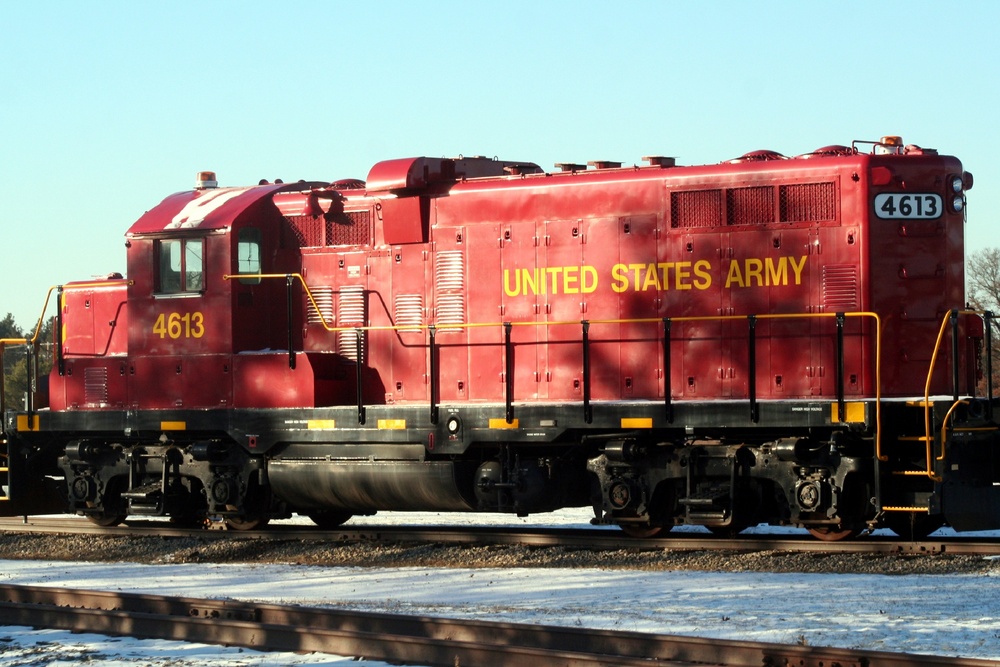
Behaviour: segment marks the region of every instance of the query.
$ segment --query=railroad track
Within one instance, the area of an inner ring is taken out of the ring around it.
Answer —
[[[668,664],[680,667],[688,665],[832,667],[911,667],[935,665],[955,667],[997,667],[1000,662],[975,659],[698,638],[628,632],[437,618],[175,597],[0,584],[0,624],[55,628],[84,632],[240,646],[266,651],[318,652],[361,657],[408,665],[502,667],[529,664],[560,665],[633,665]]]
[[[693,533],[678,533],[654,539],[640,539],[625,536],[617,531],[595,529],[464,527],[362,526],[325,530],[308,526],[276,525],[260,531],[235,531],[180,528],[163,521],[134,521],[125,526],[110,528],[96,526],[83,519],[72,517],[32,517],[25,520],[18,518],[0,518],[0,532],[67,534],[94,534],[124,536],[195,537],[202,539],[242,539],[315,541],[348,543],[359,542],[522,545],[598,551],[628,549],[645,550],[734,551],[782,551],[811,553],[933,554],[1000,556],[1000,540],[975,540],[958,537],[931,538],[921,541],[871,537],[835,542],[826,542],[807,536],[773,535],[745,535],[732,538],[723,538]]]

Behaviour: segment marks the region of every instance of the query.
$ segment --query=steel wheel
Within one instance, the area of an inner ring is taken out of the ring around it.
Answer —
[[[249,531],[259,529],[264,527],[269,523],[269,518],[265,517],[226,517],[224,521],[227,527],[232,530],[239,531]]]
[[[826,541],[837,541],[856,537],[861,531],[854,528],[846,528],[827,526],[820,527],[812,527],[808,528],[809,533],[819,540]]]
[[[124,522],[126,518],[126,515],[120,514],[107,514],[101,513],[99,514],[88,514],[87,519],[92,523],[98,526],[105,527],[112,527],[117,526]]]
[[[656,537],[669,531],[671,527],[663,526],[654,526],[649,524],[631,523],[619,524],[619,528],[628,536],[634,538],[643,539]]]

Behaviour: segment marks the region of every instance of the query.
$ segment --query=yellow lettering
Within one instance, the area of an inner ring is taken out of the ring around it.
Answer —
[[[514,297],[520,295],[521,285],[521,279],[520,281],[521,270],[517,269],[513,271],[515,281],[513,289],[510,284],[511,271],[505,268],[503,272],[504,292],[507,297]]]
[[[583,266],[581,269],[581,292],[586,293],[592,293],[597,290],[598,282],[598,274],[596,269],[592,266]],[[588,284],[588,275],[592,279]]]
[[[647,266],[644,264],[633,263],[628,265],[629,269],[634,272],[633,290],[638,290],[639,286],[640,278],[640,272]]]
[[[675,287],[679,290],[690,290],[691,288],[690,278],[691,272],[691,262],[677,262],[675,265]]]
[[[674,262],[662,262],[656,265],[660,269],[662,276],[662,289],[666,290],[669,289],[670,280],[669,279],[670,271],[674,266]]]
[[[740,287],[744,287],[745,286],[744,282],[738,261],[731,261],[725,285],[725,288],[729,288],[734,284]]]
[[[611,270],[613,282],[611,287],[614,292],[621,293],[628,289],[629,283],[626,272],[628,267],[623,264],[615,264]]]
[[[711,263],[706,260],[699,260],[694,265],[694,273],[697,277],[693,283],[696,288],[700,290],[708,289],[711,285],[712,279],[710,271],[711,269]]]
[[[787,285],[788,282],[786,257],[779,257],[776,268],[775,263],[771,258],[766,258],[766,276],[767,284],[772,285]]]
[[[796,264],[795,258],[789,257],[789,261],[795,276],[794,279],[796,285],[801,285],[801,274],[806,262],[807,256],[803,255],[800,259],[800,263]]]
[[[647,291],[651,286],[658,291],[662,289],[656,270],[656,265],[652,264],[648,264],[646,267],[646,274],[640,291]],[[638,288],[638,279],[636,284]]]
[[[751,279],[755,277],[758,287],[763,286],[763,279],[762,274],[763,264],[760,259],[752,258],[745,259],[745,266],[744,279],[747,287],[751,286]]]
[[[530,273],[528,269],[519,269],[523,277],[523,292],[525,295],[529,294],[529,290],[530,288],[530,294],[538,295],[539,269],[535,268]]]
[[[165,315],[162,313],[160,313],[157,318],[154,324],[152,329],[155,334],[158,334],[161,339],[165,338],[166,334]]]
[[[579,288],[577,287],[579,267],[566,267],[563,271],[563,293],[568,294],[575,294],[580,292]]]
[[[181,314],[174,312],[168,314],[160,313],[154,323],[152,329],[153,333],[158,335],[161,339],[200,338],[205,335],[205,318],[203,313],[199,311]]]
[[[549,267],[545,269],[545,272],[551,276],[551,294],[559,294],[557,281],[558,279],[558,275],[563,271],[562,267]]]

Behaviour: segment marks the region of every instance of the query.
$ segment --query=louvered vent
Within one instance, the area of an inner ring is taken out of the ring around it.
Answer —
[[[420,327],[423,323],[423,296],[420,294],[400,294],[395,296],[394,305],[394,322],[397,326],[402,327],[412,326],[415,329],[399,329],[400,334],[413,333],[421,333]]]
[[[721,190],[704,190],[700,191],[671,192],[671,225],[675,228],[688,228],[717,226],[722,224],[722,197]]]
[[[465,290],[464,261],[461,251],[442,251],[437,253],[435,267],[435,289],[436,323],[440,332],[449,331],[453,332],[461,330],[456,328],[448,328],[442,325],[453,324],[460,324],[465,322]]]
[[[770,223],[775,222],[774,186],[755,186],[753,187],[735,188],[727,190],[726,196],[727,202],[727,221],[729,225],[750,225]]]
[[[333,288],[328,287],[316,287],[311,289],[311,293],[315,304],[306,298],[307,324],[321,324],[325,321],[328,326],[335,326],[334,313],[335,296]]]
[[[858,310],[858,301],[857,268],[853,265],[824,265],[822,273],[822,292],[823,306],[827,312],[840,312]]]
[[[91,405],[102,405],[108,402],[107,367],[89,367],[84,370],[84,399],[86,404]]]
[[[339,327],[366,326],[366,313],[364,289],[360,286],[349,286],[341,289],[337,306],[337,322]],[[357,362],[364,363],[364,354],[366,338],[366,333],[362,332],[360,344],[360,350],[356,332],[352,330],[337,332],[337,349],[338,353]]]
[[[836,220],[836,192],[834,183],[830,182],[780,186],[780,213],[782,222],[808,222],[831,221]]]

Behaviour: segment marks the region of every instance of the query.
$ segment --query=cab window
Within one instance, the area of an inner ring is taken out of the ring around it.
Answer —
[[[261,254],[260,250],[261,242],[261,233],[258,228],[246,227],[239,231],[237,246],[237,274],[261,274]],[[240,284],[259,284],[261,280],[259,277],[240,278]]]
[[[203,239],[170,239],[157,242],[158,277],[157,292],[167,294],[190,292],[199,292],[203,290]]]

